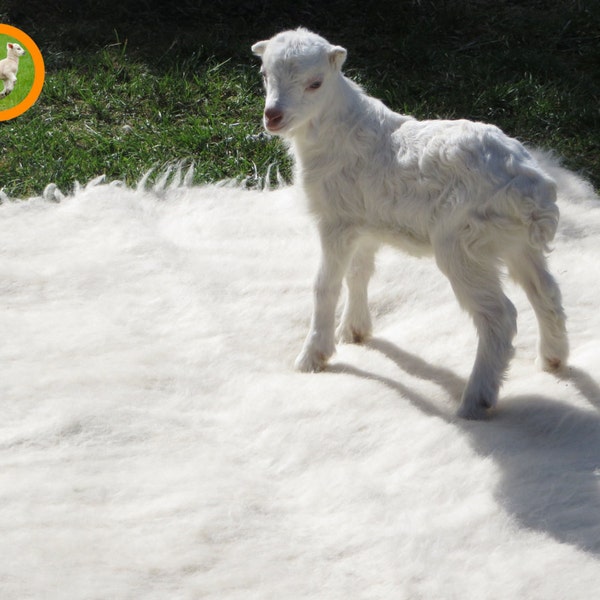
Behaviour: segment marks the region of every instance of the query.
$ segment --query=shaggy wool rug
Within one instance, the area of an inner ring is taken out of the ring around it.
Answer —
[[[600,202],[581,178],[550,165],[560,184],[561,224],[549,263],[563,290],[572,350],[569,370],[557,378],[535,366],[537,330],[534,315],[522,291],[506,281],[507,292],[519,310],[516,354],[495,412],[484,422],[466,422],[453,416],[475,355],[476,333],[434,263],[383,250],[371,291],[375,338],[364,346],[341,345],[326,372],[308,375],[294,372],[292,366],[306,333],[311,309],[311,286],[318,259],[318,241],[302,201],[292,187],[269,191],[245,191],[233,186],[189,187],[176,175],[137,189],[95,181],[64,196],[52,185],[40,197],[0,204],[0,598],[23,599],[235,599],[554,600],[589,599],[600,589]]]

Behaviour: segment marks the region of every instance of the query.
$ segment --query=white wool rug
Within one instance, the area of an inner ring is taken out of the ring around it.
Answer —
[[[559,379],[535,366],[536,329],[533,313],[520,289],[507,282],[508,292],[520,311],[516,353],[495,413],[485,422],[465,422],[453,416],[475,355],[476,334],[433,262],[383,250],[372,286],[375,339],[365,346],[341,345],[326,373],[296,374],[291,367],[308,328],[319,242],[293,187],[263,193],[224,186],[188,187],[166,177],[157,187],[134,190],[97,181],[64,197],[51,185],[43,197],[0,204],[0,597],[4,599],[215,599],[571,600],[597,597],[600,583],[600,202],[581,179],[553,166],[561,185],[561,225],[549,263],[563,290],[572,350],[569,372]]]

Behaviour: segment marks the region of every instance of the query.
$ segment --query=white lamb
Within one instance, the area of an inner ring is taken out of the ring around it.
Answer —
[[[16,82],[19,62],[19,58],[25,54],[25,50],[18,44],[9,42],[7,45],[7,57],[0,61],[0,80],[2,80],[4,84],[4,88],[2,92],[0,92],[0,98],[7,96],[13,91]]]
[[[559,217],[555,184],[520,143],[493,126],[462,120],[418,120],[392,112],[341,73],[347,51],[302,28],[282,33],[252,46],[253,53],[261,57],[266,93],[264,127],[285,139],[295,160],[295,178],[308,197],[310,209],[316,218],[323,252],[314,290],[314,309],[310,330],[295,366],[302,371],[321,371],[335,350],[335,310],[345,275],[348,295],[336,338],[343,342],[361,342],[370,336],[372,329],[366,289],[374,268],[374,255],[380,243],[390,243],[416,255],[433,254],[441,271],[448,277],[459,303],[473,318],[479,339],[475,363],[462,398],[459,416],[477,419],[497,403],[499,388],[513,353],[512,340],[516,332],[516,309],[503,292],[499,268],[504,261],[511,276],[524,288],[537,316],[540,334],[539,354],[545,369],[556,370],[568,359],[568,344],[560,290],[547,269],[544,252],[556,232]]]

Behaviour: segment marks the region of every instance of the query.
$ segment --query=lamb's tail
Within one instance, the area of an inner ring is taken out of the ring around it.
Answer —
[[[557,186],[553,181],[549,179],[537,185],[537,194],[533,196],[534,207],[529,213],[527,223],[529,227],[529,238],[531,245],[549,252],[549,244],[554,238],[558,227],[559,219],[559,209],[556,203]]]
[[[557,187],[555,182],[536,165],[520,165],[519,171],[510,182],[506,191],[511,199],[511,203],[519,218],[528,229],[529,242],[533,247],[548,251],[550,242],[554,239],[558,227],[559,217],[559,209],[556,202],[557,194]]]

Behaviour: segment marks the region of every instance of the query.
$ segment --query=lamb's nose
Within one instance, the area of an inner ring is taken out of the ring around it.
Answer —
[[[284,114],[283,111],[277,108],[266,108],[264,112],[265,122],[265,126],[270,130],[276,130],[280,128],[282,124]]]

